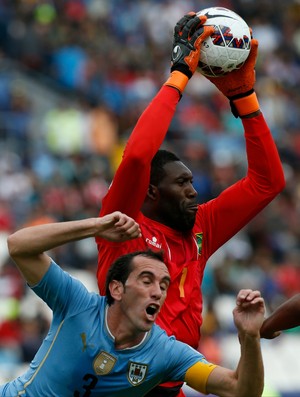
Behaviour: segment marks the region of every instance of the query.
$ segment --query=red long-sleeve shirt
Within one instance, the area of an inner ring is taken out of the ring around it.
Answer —
[[[105,280],[108,267],[118,256],[131,252],[148,248],[164,250],[172,282],[168,290],[167,298],[156,322],[170,335],[174,334],[176,338],[197,348],[200,337],[200,328],[202,321],[202,300],[201,285],[206,262],[211,255],[242,228],[284,188],[284,179],[282,167],[276,147],[263,115],[249,119],[243,119],[245,134],[248,163],[248,171],[245,177],[224,191],[216,198],[199,206],[194,227],[190,233],[181,233],[146,217],[140,212],[149,184],[151,160],[162,144],[178,103],[179,95],[175,89],[164,86],[142,114],[128,141],[122,160],[109,191],[104,199],[100,216],[117,210],[124,212],[138,221],[141,229],[143,237],[122,243],[111,243],[99,238],[97,242],[99,253],[97,277],[100,293],[105,294]]]

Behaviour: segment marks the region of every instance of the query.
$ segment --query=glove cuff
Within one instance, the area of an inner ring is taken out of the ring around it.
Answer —
[[[189,80],[188,76],[179,71],[175,70],[176,71],[171,72],[171,74],[167,81],[163,84],[177,89],[179,91],[181,95],[182,94]]]
[[[253,89],[245,93],[237,95],[229,98],[230,102],[231,110],[233,114],[236,118],[240,117],[242,118],[250,114],[254,113],[260,109],[259,103],[256,94]]]

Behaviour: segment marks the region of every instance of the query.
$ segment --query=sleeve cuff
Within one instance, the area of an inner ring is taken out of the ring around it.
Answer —
[[[232,104],[238,116],[241,117],[249,115],[249,114],[257,112],[260,108],[258,100],[255,92],[254,92],[249,95],[248,96],[232,100]]]
[[[179,71],[175,71],[177,70],[173,71],[168,79],[164,84],[165,85],[178,89],[181,95],[190,79],[184,74]]]

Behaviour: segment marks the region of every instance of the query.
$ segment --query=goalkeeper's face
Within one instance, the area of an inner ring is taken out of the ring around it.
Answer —
[[[193,186],[193,177],[191,171],[180,161],[176,161],[165,164],[164,168],[165,174],[157,186],[158,194],[158,199],[155,211],[156,218],[162,223],[176,230],[184,232],[192,229],[194,225],[198,208],[197,201],[197,193]]]

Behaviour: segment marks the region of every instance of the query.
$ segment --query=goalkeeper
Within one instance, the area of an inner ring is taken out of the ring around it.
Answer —
[[[148,248],[162,250],[166,253],[166,261],[172,280],[166,301],[156,322],[171,335],[195,348],[199,347],[202,301],[201,285],[204,271],[207,261],[213,253],[239,231],[277,196],[285,184],[281,162],[272,136],[260,108],[254,88],[255,80],[255,68],[258,46],[257,40],[251,39],[251,52],[243,67],[224,76],[209,79],[228,99],[234,116],[241,118],[244,129],[248,167],[247,174],[233,185],[224,190],[219,196],[206,203],[198,203],[196,190],[193,186],[193,176],[189,168],[173,153],[159,149],[164,140],[177,106],[186,86],[196,70],[199,61],[201,44],[213,32],[213,28],[202,24],[207,20],[205,16],[198,17],[195,13],[188,13],[176,25],[174,31],[171,71],[169,78],[140,117],[128,141],[119,167],[101,208],[100,217],[117,210],[135,219],[141,227],[142,237],[121,243],[111,243],[100,238],[96,239],[99,253],[97,274],[100,293],[104,296],[106,275],[109,265],[118,257],[127,253]],[[180,383],[160,385],[146,397],[184,396]]]

